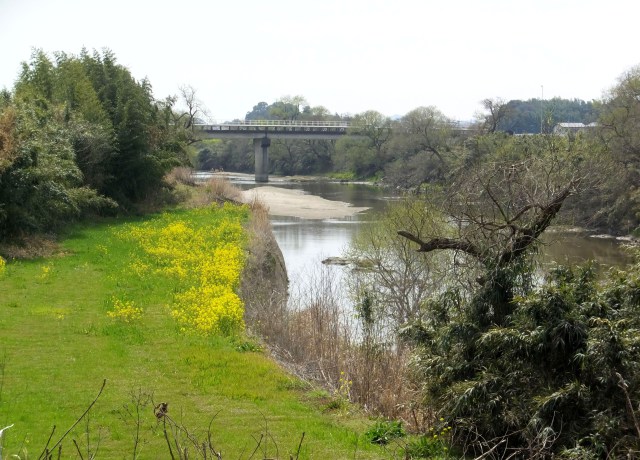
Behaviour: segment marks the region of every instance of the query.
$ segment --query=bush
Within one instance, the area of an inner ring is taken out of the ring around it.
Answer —
[[[404,437],[406,434],[402,426],[402,422],[398,421],[390,420],[388,421],[378,421],[365,433],[365,437],[370,443],[385,445],[391,441],[398,438]]]
[[[423,436],[407,444],[404,451],[404,458],[409,459],[444,459],[449,458],[448,448],[440,437],[427,436]]]
[[[421,336],[415,335],[423,349],[414,363],[424,379],[430,401],[438,402],[436,409],[452,415],[457,431],[465,438],[478,440],[474,448],[482,453],[500,444],[511,453],[518,452],[524,455],[562,455],[570,457],[576,452],[588,452],[612,458],[619,458],[640,449],[640,428],[637,421],[638,393],[640,386],[640,318],[637,311],[640,301],[640,264],[628,270],[612,272],[605,283],[600,283],[593,268],[588,266],[575,269],[559,268],[552,272],[545,283],[529,295],[514,298],[512,312],[504,324],[481,330],[464,316],[423,327]],[[464,309],[468,301],[459,300],[457,308]]]

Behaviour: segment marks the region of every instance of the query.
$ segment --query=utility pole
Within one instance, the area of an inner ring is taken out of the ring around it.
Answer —
[[[540,130],[540,134],[543,134],[544,111],[544,87],[545,86],[541,85],[541,115]]]

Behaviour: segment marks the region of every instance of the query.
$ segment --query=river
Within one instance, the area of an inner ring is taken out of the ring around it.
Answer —
[[[309,194],[317,195],[326,199],[347,202],[357,207],[369,207],[369,210],[347,218],[314,220],[291,217],[272,216],[271,220],[274,234],[284,256],[289,275],[293,283],[318,271],[323,259],[333,256],[341,256],[358,229],[374,222],[374,213],[383,210],[390,201],[399,199],[397,195],[391,191],[365,184],[347,184],[322,181],[290,181],[286,179],[272,177],[270,186],[301,190]],[[620,242],[613,239],[594,238],[578,233],[548,232],[544,237],[541,259],[543,266],[549,266],[554,263],[565,264],[583,263],[592,260],[604,267],[622,266],[632,261]],[[257,186],[254,181],[243,176],[230,176],[231,182],[243,189],[250,189]]]

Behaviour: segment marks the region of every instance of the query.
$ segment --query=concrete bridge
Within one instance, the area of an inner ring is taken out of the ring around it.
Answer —
[[[249,138],[253,140],[255,155],[255,182],[268,182],[269,159],[268,150],[272,139],[337,139],[346,134],[358,136],[358,128],[364,128],[359,124],[353,124],[347,121],[311,121],[289,120],[246,120],[213,124],[194,124],[194,130],[201,138],[228,139]],[[462,128],[459,123],[453,122],[450,127],[454,131],[469,131],[465,128]]]
[[[199,124],[194,126],[196,132],[203,138],[227,139],[252,138],[255,152],[255,182],[268,182],[269,159],[268,150],[272,138],[307,139],[337,139],[346,134],[351,125],[345,121],[309,121],[287,120],[248,120],[209,125]]]

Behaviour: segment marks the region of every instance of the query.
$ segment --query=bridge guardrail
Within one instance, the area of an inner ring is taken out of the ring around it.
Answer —
[[[206,131],[229,131],[268,130],[269,128],[287,130],[320,131],[338,131],[343,132],[350,128],[372,128],[373,126],[361,123],[353,123],[349,121],[325,121],[303,120],[241,120],[237,121],[209,124],[198,124],[194,125],[196,129]],[[454,130],[465,131],[469,129],[461,126],[460,122],[453,121],[449,123],[449,128]],[[384,128],[393,128],[403,130],[402,125],[395,123]]]
[[[223,129],[262,128],[277,127],[290,128],[348,128],[351,126],[350,122],[344,121],[316,121],[306,120],[302,121],[296,120],[246,120],[242,121],[238,121],[209,124],[199,124],[195,125],[197,129],[214,129],[218,130]]]

